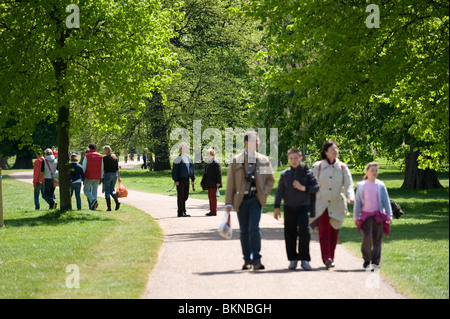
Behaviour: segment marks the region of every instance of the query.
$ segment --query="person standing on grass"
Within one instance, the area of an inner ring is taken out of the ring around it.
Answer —
[[[217,193],[219,188],[222,187],[222,173],[221,166],[219,162],[215,157],[215,149],[208,149],[206,153],[207,157],[205,171],[201,183],[202,189],[207,189],[210,208],[210,212],[205,215],[207,216],[217,216]]]
[[[53,154],[52,150],[48,148],[44,152],[44,159],[41,165],[41,171],[40,180],[45,179],[44,184],[44,199],[49,205],[49,209],[57,209],[57,204],[55,201],[55,195],[54,197],[55,187],[53,181],[54,176],[58,168],[58,162]]]
[[[36,152],[36,154],[37,159],[35,161],[33,165],[34,169],[33,170],[33,174],[34,196],[35,209],[40,211],[40,201],[39,197],[41,193],[42,198],[44,198],[44,186],[45,180],[43,175],[41,178],[41,172],[42,162],[44,161],[44,157],[42,155],[42,151],[40,150]]]
[[[177,208],[178,206],[177,215],[179,217],[189,217],[191,216],[186,214],[186,202],[189,196],[189,179],[191,179],[191,183],[194,188],[195,180],[195,172],[193,162],[191,158],[187,154],[187,143],[181,142],[179,149],[180,155],[173,161],[172,176],[173,181],[177,188]]]
[[[114,200],[116,205],[115,208],[116,212],[120,206],[120,202],[119,202],[115,192],[115,186],[117,179],[119,182],[121,181],[118,163],[118,157],[114,154],[113,154],[110,146],[107,145],[103,147],[104,156],[103,159],[103,179],[105,194],[105,198],[107,205],[107,211],[111,211],[111,196]]]
[[[288,151],[288,159],[291,166],[281,173],[275,198],[275,209],[274,218],[278,220],[281,215],[280,210],[281,201],[284,200],[284,230],[287,255],[290,262],[288,269],[293,270],[297,269],[299,259],[303,270],[308,270],[312,269],[309,263],[311,259],[309,251],[310,237],[309,225],[310,205],[310,193],[316,193],[319,189],[319,184],[313,172],[307,165],[302,163],[301,150],[293,148]],[[298,244],[298,252],[297,249],[297,237],[299,237]]]
[[[313,229],[318,226],[322,259],[327,269],[335,266],[335,251],[338,239],[339,230],[342,226],[343,219],[348,214],[347,203],[347,198],[349,204],[354,204],[354,186],[351,174],[346,164],[340,162],[338,158],[339,152],[336,142],[332,141],[326,141],[323,146],[320,154],[322,160],[314,163],[313,168],[314,174],[319,182],[320,188],[316,196],[315,208],[315,216],[311,223]]]
[[[260,270],[265,269],[261,262],[261,235],[259,225],[263,208],[274,184],[274,178],[271,163],[267,157],[257,152],[259,141],[257,133],[253,131],[248,131],[244,138],[245,151],[235,156],[229,166],[227,179],[226,196],[226,210],[229,214],[232,208],[237,212],[240,228],[240,237],[241,245],[244,261],[243,270],[247,270],[253,268],[253,270]]]
[[[82,183],[85,179],[85,177],[82,166],[78,163],[78,158],[77,154],[73,153],[70,158],[71,162],[69,165],[71,180],[71,195],[72,197],[74,192],[75,194],[77,209],[77,210],[81,210],[81,187]]]
[[[357,184],[356,195],[353,216],[358,232],[363,229],[363,236],[361,248],[364,261],[363,266],[367,270],[371,262],[374,269],[379,267],[381,256],[383,232],[388,237],[390,230],[390,226],[392,222],[392,211],[388,194],[386,187],[383,182],[377,179],[379,167],[376,162],[369,162],[365,168],[365,176],[363,181]]]
[[[98,207],[97,194],[99,182],[103,177],[103,159],[102,155],[97,152],[97,145],[94,143],[90,143],[82,165],[85,176],[84,187],[83,191],[87,198],[90,210],[94,210]]]

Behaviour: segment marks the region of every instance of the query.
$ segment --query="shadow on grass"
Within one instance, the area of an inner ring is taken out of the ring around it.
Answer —
[[[62,224],[77,223],[90,222],[94,221],[111,222],[115,221],[115,219],[104,216],[97,216],[79,211],[75,212],[66,212],[58,210],[50,211],[42,215],[32,217],[28,217],[12,219],[5,219],[5,227],[42,226],[42,225],[49,226],[57,226]]]

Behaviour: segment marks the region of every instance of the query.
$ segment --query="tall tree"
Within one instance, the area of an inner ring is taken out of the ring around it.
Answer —
[[[248,14],[261,20],[261,25],[266,31],[265,39],[268,49],[266,56],[268,66],[264,71],[262,86],[266,92],[259,91],[259,96],[265,96],[259,103],[263,106],[260,119],[282,124],[291,130],[294,139],[301,143],[318,143],[318,138],[340,137],[353,146],[351,154],[357,163],[362,164],[374,148],[382,150],[392,158],[401,152],[406,159],[405,188],[417,187],[422,188],[438,186],[435,169],[448,160],[449,133],[448,128],[448,103],[449,39],[448,1],[387,1],[378,5],[380,26],[376,27],[377,12],[365,1],[335,2],[321,1],[251,0],[243,10]],[[277,101],[281,101],[282,110],[276,106]],[[419,171],[424,178],[418,178]]]
[[[95,0],[80,0],[76,7],[67,0],[30,0],[4,2],[0,3],[0,79],[0,140],[8,136],[26,144],[32,142],[28,132],[32,132],[39,119],[49,118],[57,123],[59,156],[61,210],[71,210],[68,148],[70,135],[87,125],[100,128],[121,126],[127,119],[116,115],[124,102],[133,104],[137,113],[143,108],[142,96],[149,96],[154,89],[164,83],[170,75],[166,72],[176,60],[166,46],[173,35],[173,14],[167,9],[163,9],[160,0],[121,0],[117,1]],[[96,115],[92,122],[86,123],[85,109]],[[16,119],[16,124],[9,128],[5,125],[11,119]]]

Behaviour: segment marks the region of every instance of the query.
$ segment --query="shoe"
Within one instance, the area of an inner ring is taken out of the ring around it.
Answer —
[[[192,216],[185,213],[181,216],[184,217],[190,217]]]
[[[254,262],[253,265],[253,269],[254,271],[259,270],[263,270],[265,269],[264,265],[262,265],[260,261],[256,261],[258,262]]]
[[[310,261],[302,261],[301,264],[302,269],[306,271],[308,271],[312,270],[312,268],[309,262]]]
[[[331,258],[327,258],[324,262],[325,265],[327,269],[328,269],[332,267],[333,260],[332,262]]]
[[[242,268],[242,270],[251,270],[252,268],[252,261],[250,261],[246,260]]]
[[[53,209],[57,209],[57,203],[55,202],[53,206]]]
[[[331,266],[333,269],[335,267],[335,263],[336,262],[332,261]]]
[[[370,265],[370,261],[365,261],[363,264],[363,268],[367,270],[368,270],[368,268]]]
[[[116,205],[115,208],[116,211],[119,210],[120,206],[121,203],[119,202],[116,194],[112,194],[111,197],[113,197],[114,200]]]
[[[96,199],[93,201],[92,202],[90,206],[90,209],[93,210],[94,210],[98,207],[98,203]]]
[[[290,263],[288,267],[289,270],[294,270],[296,269],[298,265],[298,261],[296,260],[292,260],[294,261],[290,261]]]
[[[217,216],[217,214],[212,212],[208,212],[210,213],[205,214],[205,216]]]

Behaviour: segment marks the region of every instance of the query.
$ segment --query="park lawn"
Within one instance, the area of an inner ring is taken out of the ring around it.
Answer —
[[[400,189],[403,181],[403,174],[396,166],[383,164],[380,168],[379,178],[386,183],[390,197],[400,204],[405,213],[403,217],[393,222],[390,238],[383,238],[383,247],[381,269],[384,276],[397,287],[399,291],[413,298],[449,298],[449,177],[448,172],[439,174],[440,182],[446,188],[425,191],[407,190]],[[129,189],[176,196],[175,187],[171,192],[167,192],[173,185],[170,171],[152,172],[145,170],[121,170],[122,181]],[[361,256],[360,248],[362,235],[357,233],[353,220],[352,213],[345,220],[339,236],[340,242],[353,251],[356,256]],[[279,167],[275,175],[275,185],[264,209],[264,213],[274,213],[274,197],[280,174],[286,167]],[[202,171],[197,169],[196,192],[190,191],[190,197],[208,200],[207,191],[202,191],[199,185]],[[223,168],[223,182],[224,186],[221,190],[221,196],[217,199],[223,204],[226,185],[227,168]],[[351,169],[355,185],[362,180],[363,175],[361,171]],[[349,205],[350,213],[354,208]]]
[[[100,204],[97,211],[88,211],[86,199],[82,197],[84,210],[62,213],[56,210],[48,210],[45,202],[41,198],[41,211],[34,210],[32,185],[14,180],[6,176],[10,171],[4,171],[3,194],[5,227],[0,228],[0,299],[9,298],[139,298],[145,288],[148,276],[156,261],[159,248],[163,240],[162,231],[151,216],[133,207],[122,204],[118,212],[106,212],[106,206],[103,199],[99,200]],[[66,281],[73,283],[70,276],[74,274],[68,265],[77,265],[80,276],[80,288],[66,288]],[[75,198],[72,205],[75,207]]]

